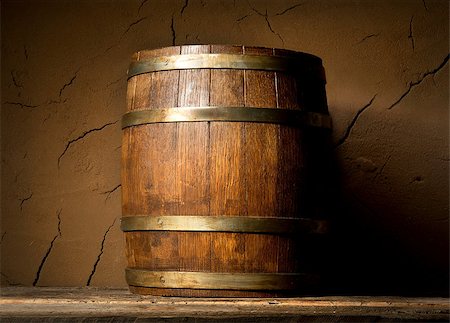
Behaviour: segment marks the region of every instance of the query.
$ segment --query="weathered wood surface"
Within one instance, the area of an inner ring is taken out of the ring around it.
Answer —
[[[311,321],[351,321],[355,322],[394,321],[449,321],[449,299],[443,298],[366,297],[319,297],[262,299],[254,298],[237,299],[229,298],[185,298],[146,296],[135,295],[126,290],[115,290],[88,288],[45,288],[9,287],[1,289],[0,306],[0,318],[1,322],[42,320],[47,321],[109,321],[120,322],[137,321],[141,322],[150,321],[181,321],[185,322],[222,321],[261,322],[265,321],[288,322]]]
[[[222,215],[270,217],[309,217],[306,212],[305,153],[303,146],[303,130],[282,125],[235,122],[183,122],[175,124],[149,124],[123,129],[122,199],[124,215]],[[283,108],[327,112],[324,88],[325,82],[321,75],[317,75],[314,85],[317,89],[311,90],[309,81],[300,81],[293,75],[269,71],[196,69],[176,71],[164,71],[139,75],[131,78],[128,87],[128,111],[189,106],[222,106]],[[272,234],[181,232],[125,232],[129,267],[159,271],[181,271],[243,273],[290,273],[303,272],[311,267],[312,260],[307,258],[308,250],[290,237]],[[192,46],[178,46],[138,52],[134,57],[135,61],[166,55],[205,53],[294,56],[299,54],[290,51],[240,46],[196,45]],[[249,297],[279,296],[276,292],[164,289],[132,287],[132,291],[144,294],[172,296],[226,296]],[[311,66],[321,71],[321,60],[311,58]],[[310,243],[307,249],[313,249],[314,244]]]

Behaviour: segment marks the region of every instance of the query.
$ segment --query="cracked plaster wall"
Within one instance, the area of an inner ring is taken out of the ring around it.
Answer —
[[[406,1],[312,1],[214,0],[152,1],[21,1],[3,0],[1,10],[2,55],[1,166],[1,281],[3,285],[70,286],[97,286],[124,287],[123,269],[125,265],[123,239],[119,229],[120,205],[120,118],[125,109],[126,72],[131,54],[140,49],[182,44],[239,44],[285,48],[313,53],[323,58],[327,74],[327,92],[330,111],[334,122],[333,139],[336,162],[340,170],[338,203],[335,216],[346,229],[335,249],[336,270],[343,282],[352,282],[354,287],[372,281],[372,291],[382,280],[388,285],[421,272],[425,277],[409,283],[424,286],[422,291],[446,290],[448,286],[448,162],[448,2],[428,0]]]

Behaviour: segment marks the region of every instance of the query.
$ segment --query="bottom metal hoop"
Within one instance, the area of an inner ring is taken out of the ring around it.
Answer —
[[[126,279],[128,284],[133,286],[159,288],[177,288],[200,289],[243,290],[291,290],[310,285],[318,281],[318,276],[302,273],[227,273],[195,272],[161,271],[152,271],[141,269],[126,268]]]

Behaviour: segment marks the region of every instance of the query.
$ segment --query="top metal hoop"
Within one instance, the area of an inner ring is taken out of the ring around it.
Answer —
[[[323,69],[321,65],[306,65],[297,59],[288,57],[276,56],[262,56],[237,54],[187,54],[185,55],[179,55],[161,56],[147,59],[131,63],[128,73],[128,78],[141,74],[160,71],[195,69],[235,69],[252,70],[277,71],[297,74],[304,73],[309,73],[313,70],[317,70],[317,75],[322,78],[323,76]]]

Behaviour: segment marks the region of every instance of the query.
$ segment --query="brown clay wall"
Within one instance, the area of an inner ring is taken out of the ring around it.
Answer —
[[[336,275],[331,279],[355,293],[426,293],[445,292],[448,287],[449,174],[448,27],[448,1],[405,1],[378,0],[366,1],[234,1],[230,0],[148,1],[35,1],[3,0],[1,4],[1,212],[1,281],[3,285],[70,286],[97,286],[124,287],[123,269],[125,265],[123,237],[120,228],[120,118],[125,110],[127,67],[132,53],[141,49],[183,44],[236,44],[283,48],[313,53],[323,59],[328,81],[327,88],[329,107],[334,123],[332,137],[338,183],[334,198],[338,241],[331,246],[330,268]]]

